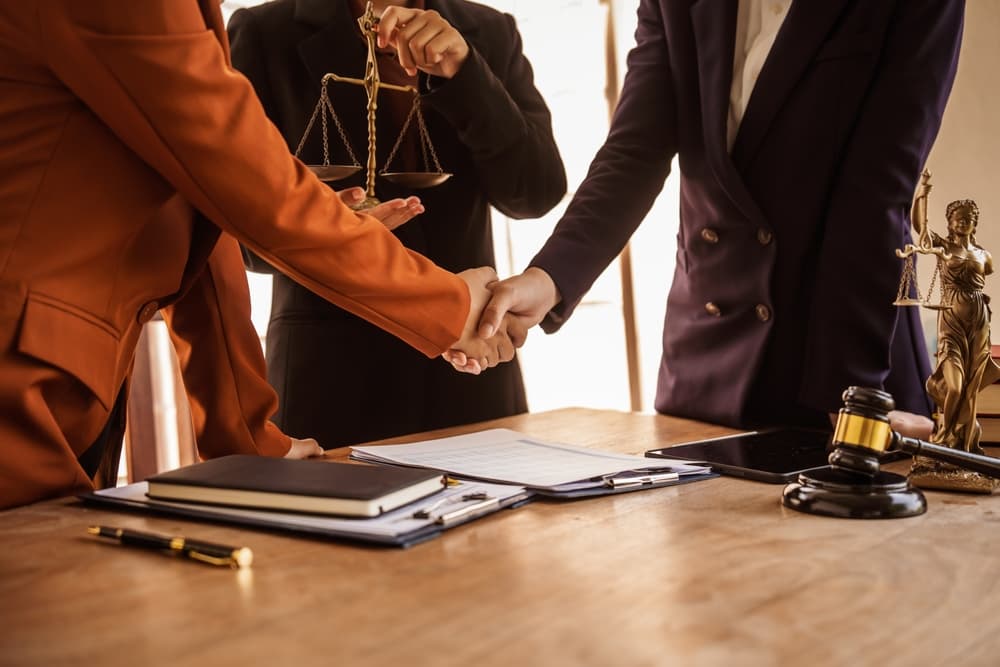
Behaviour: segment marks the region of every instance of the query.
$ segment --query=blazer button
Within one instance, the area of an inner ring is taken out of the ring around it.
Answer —
[[[771,311],[767,306],[762,304],[758,304],[755,308],[755,312],[758,319],[762,322],[766,322],[770,320],[771,316]]]
[[[719,235],[714,229],[706,227],[702,229],[700,234],[702,239],[707,242],[714,244],[719,241]]]
[[[707,313],[715,317],[721,316],[721,310],[716,304],[712,302],[707,302],[704,307]]]
[[[764,228],[759,228],[757,232],[757,239],[760,244],[764,246],[768,245],[772,240],[773,236],[772,232]]]
[[[139,324],[144,324],[153,318],[160,308],[158,302],[154,301],[148,302],[141,307],[137,314],[137,320]]]

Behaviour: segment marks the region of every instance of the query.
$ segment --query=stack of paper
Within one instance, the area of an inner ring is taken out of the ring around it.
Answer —
[[[374,518],[347,518],[295,512],[284,512],[158,500],[148,497],[146,481],[121,487],[97,491],[82,497],[85,501],[114,508],[133,509],[162,514],[253,526],[332,538],[339,538],[401,546],[407,546],[436,536],[444,530],[527,500],[530,494],[522,487],[474,482],[451,484],[442,491]]]
[[[464,435],[399,445],[353,447],[351,457],[358,460],[435,469],[460,477],[524,486],[542,493],[567,497],[604,494],[679,483],[712,477],[710,468],[672,459],[652,459],[542,441],[509,429],[493,429]]]

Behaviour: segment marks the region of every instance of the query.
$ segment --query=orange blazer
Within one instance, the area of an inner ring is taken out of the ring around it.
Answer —
[[[0,4],[0,508],[93,488],[76,459],[97,438],[128,375],[141,326],[162,308],[179,346],[203,456],[240,452],[284,455],[290,442],[266,421],[276,405],[273,392],[266,384],[260,347],[249,321],[249,299],[237,239],[316,293],[396,335],[429,356],[439,354],[459,338],[469,307],[469,293],[461,279],[405,248],[377,220],[353,213],[290,154],[277,130],[269,123],[247,80],[230,68],[222,18],[217,0],[86,0],[40,0]]]

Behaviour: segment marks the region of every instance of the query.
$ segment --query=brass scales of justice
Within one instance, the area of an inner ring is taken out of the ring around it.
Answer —
[[[924,229],[916,244],[906,244],[903,249],[895,250],[897,257],[905,260],[896,299],[892,304],[896,306],[920,306],[933,310],[951,310],[951,305],[945,295],[942,283],[939,281],[941,264],[951,259],[951,255],[944,248],[932,246],[929,241],[929,230]],[[918,254],[937,256],[935,266],[926,296],[922,296],[917,279],[914,257]],[[927,197],[918,200],[916,205],[922,208],[919,212],[920,217],[927,225]],[[922,184],[929,184],[930,173],[925,169],[921,175]],[[939,287],[939,296],[937,301],[933,301],[933,295],[936,283]]]
[[[413,103],[386,161],[378,175],[388,181],[408,188],[419,189],[436,186],[446,181],[452,174],[443,171],[428,132],[421,108],[419,93],[415,87],[383,83],[380,79],[376,57],[375,37],[379,18],[375,16],[373,3],[369,0],[358,23],[367,45],[367,54],[364,78],[360,79],[328,73],[322,77],[320,96],[294,154],[298,158],[318,117],[321,121],[323,144],[323,164],[306,166],[321,180],[328,182],[348,178],[362,169],[328,94],[327,86],[330,81],[363,86],[367,96],[367,131],[366,198],[353,208],[361,210],[371,208],[381,203],[375,195],[376,161],[376,117],[378,93],[384,89],[412,94]],[[388,171],[415,118],[424,171]],[[331,119],[352,164],[330,164],[329,123]]]

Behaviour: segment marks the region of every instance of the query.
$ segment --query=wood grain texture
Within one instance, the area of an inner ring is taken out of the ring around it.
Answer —
[[[812,517],[780,506],[781,486],[721,478],[699,483],[603,498],[564,502],[543,501],[493,515],[406,550],[369,548],[200,523],[89,509],[72,500],[48,502],[0,514],[0,665],[102,664],[573,665],[900,665],[933,664],[996,665],[1000,656],[1000,498],[928,492],[929,513],[912,519],[864,522]],[[728,430],[667,417],[575,409],[501,419],[478,426],[506,426],[543,438],[631,453]],[[232,571],[103,543],[85,535],[85,526],[98,523],[171,533],[252,547],[257,558],[251,571]]]

